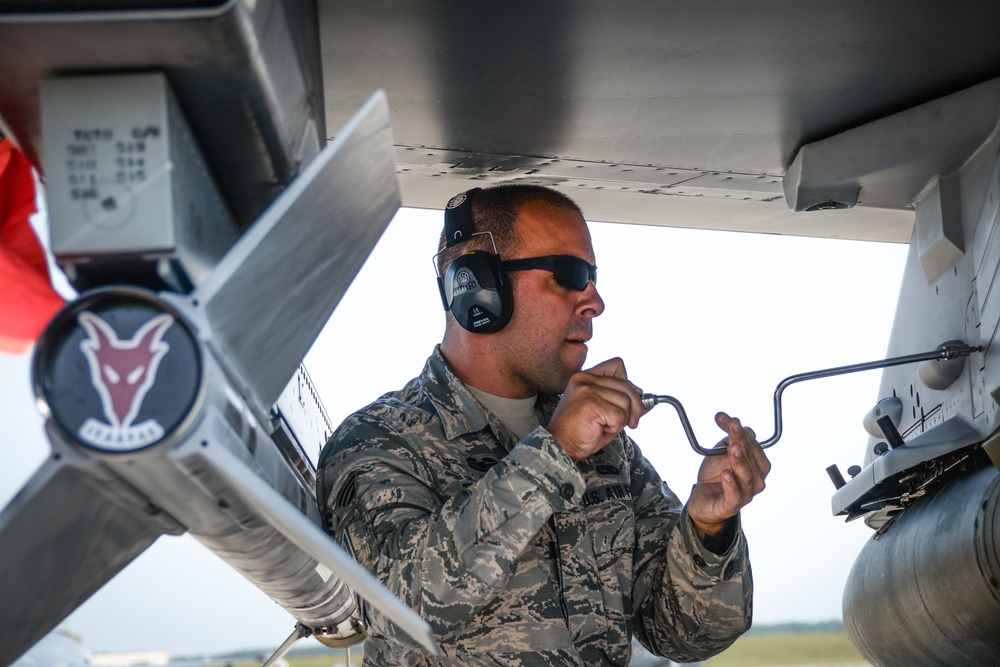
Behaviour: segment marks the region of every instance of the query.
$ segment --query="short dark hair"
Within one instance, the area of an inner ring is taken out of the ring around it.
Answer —
[[[476,250],[485,250],[493,253],[493,243],[500,256],[509,258],[517,251],[520,240],[515,223],[518,214],[525,205],[540,203],[571,210],[583,216],[579,206],[565,194],[540,185],[519,183],[504,183],[485,188],[474,196],[471,211],[473,232],[490,232],[493,238],[492,243],[488,234],[473,236],[469,241],[447,248],[443,229],[439,240],[437,260],[439,275],[443,276],[449,265],[460,255]]]

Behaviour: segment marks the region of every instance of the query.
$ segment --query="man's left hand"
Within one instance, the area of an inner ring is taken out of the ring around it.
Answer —
[[[727,448],[726,454],[706,456],[699,472],[698,481],[693,489],[687,505],[688,513],[700,539],[722,535],[728,521],[765,488],[765,479],[771,468],[771,464],[757,441],[753,430],[742,426],[739,420],[721,412],[716,415],[716,422],[728,435],[717,446]]]

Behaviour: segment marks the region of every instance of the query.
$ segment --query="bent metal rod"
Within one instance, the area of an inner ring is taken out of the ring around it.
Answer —
[[[803,373],[787,377],[778,384],[774,393],[774,408],[775,430],[772,436],[758,444],[765,449],[775,445],[782,435],[782,411],[781,400],[784,390],[791,385],[804,381],[931,360],[947,360],[965,357],[981,350],[980,346],[969,346],[959,341],[943,344],[933,351]],[[663,403],[671,404],[676,410],[686,435],[694,451],[704,456],[718,455],[725,453],[726,447],[705,448],[698,443],[682,403],[672,396],[647,393],[642,395],[642,403],[648,409]]]

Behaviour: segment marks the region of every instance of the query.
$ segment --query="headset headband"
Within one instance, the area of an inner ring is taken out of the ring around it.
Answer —
[[[473,234],[472,215],[472,202],[475,194],[482,191],[482,188],[474,188],[454,196],[448,203],[445,210],[445,223],[446,247],[450,247],[469,240]]]

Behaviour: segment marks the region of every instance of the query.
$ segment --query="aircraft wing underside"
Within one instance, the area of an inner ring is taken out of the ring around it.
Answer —
[[[871,175],[855,209],[793,216],[786,202],[781,179],[801,146],[1000,75],[999,4],[973,1],[919,7],[905,2],[724,2],[711,4],[676,2],[559,2],[506,4],[323,1],[318,5],[328,128],[338,127],[375,86],[386,89],[390,101],[404,206],[441,208],[451,195],[477,183],[526,178],[566,190],[594,220],[822,237],[909,242],[913,218],[908,201],[866,197],[880,179],[898,176],[901,166]]]

